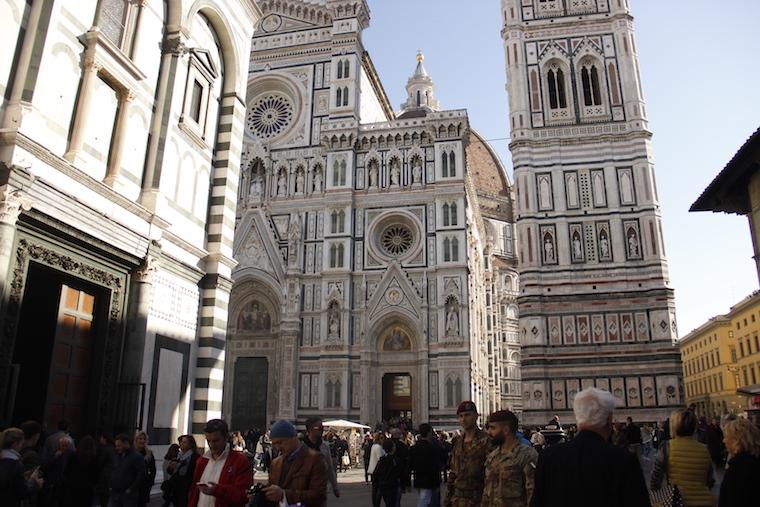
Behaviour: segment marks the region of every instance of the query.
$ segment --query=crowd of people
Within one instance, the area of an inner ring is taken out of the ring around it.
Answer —
[[[453,435],[421,423],[415,433],[404,426],[382,427],[367,435],[326,431],[321,418],[309,418],[300,434],[291,421],[276,421],[268,431],[230,432],[225,420],[208,420],[204,429],[205,451],[201,453],[193,435],[182,435],[163,457],[162,506],[199,507],[279,507],[284,506],[325,507],[329,493],[340,498],[339,472],[363,462],[373,507],[400,507],[402,495],[415,494],[418,507],[533,507],[681,505],[685,507],[741,507],[759,504],[753,486],[760,474],[760,429],[745,419],[728,417],[707,422],[690,408],[674,411],[669,420],[652,427],[638,427],[630,417],[625,424],[614,423],[615,400],[609,392],[589,387],[576,395],[573,405],[575,425],[564,427],[556,416],[543,428],[523,428],[514,412],[503,410],[490,413],[482,430],[478,425],[480,415],[473,401],[462,402],[456,410],[461,429]],[[127,507],[148,505],[157,474],[156,461],[146,432],[82,438],[75,442],[65,421],[45,439],[40,424],[32,421],[1,432],[0,504],[11,507],[47,507],[90,506]],[[645,479],[640,460],[654,452],[652,476]],[[260,485],[253,485],[256,470],[268,471],[268,480]],[[718,499],[712,493],[715,474],[722,477]]]

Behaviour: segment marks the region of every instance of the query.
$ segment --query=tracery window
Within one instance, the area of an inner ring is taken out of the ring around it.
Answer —
[[[441,155],[442,176],[445,177],[443,178],[448,177],[448,156],[444,151]]]
[[[118,48],[124,53],[131,56],[131,52],[133,46],[139,18],[140,7],[140,3],[128,0],[101,0],[98,6],[97,17],[97,25],[103,35]]]
[[[335,160],[333,167],[333,186],[346,186],[346,173],[347,165],[345,160]]]
[[[585,106],[598,106],[602,104],[601,92],[598,72],[596,64],[585,64],[581,70],[581,78],[584,103]]]
[[[343,101],[343,89],[339,86],[336,91],[336,107],[340,107],[342,105]]]
[[[344,266],[345,252],[345,246],[341,243],[336,244],[331,244],[330,249],[329,264],[330,268],[340,268]]]
[[[454,152],[453,151],[449,153],[449,177],[455,177],[456,175],[456,157]]]
[[[349,102],[349,92],[347,87],[344,87],[343,90],[343,106],[348,106]]]
[[[547,73],[547,77],[550,107],[552,109],[563,109],[567,107],[566,86],[564,73],[561,68],[555,67],[557,68],[550,68]]]
[[[330,232],[334,234],[339,233],[345,232],[345,222],[346,214],[344,210],[333,210],[331,214],[331,223]]]

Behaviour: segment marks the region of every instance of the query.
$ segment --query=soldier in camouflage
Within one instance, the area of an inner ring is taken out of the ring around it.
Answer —
[[[452,445],[450,464],[451,471],[448,476],[446,497],[443,507],[480,507],[484,486],[486,457],[492,448],[488,434],[477,426],[478,413],[475,404],[471,401],[464,401],[458,407],[457,414],[464,433],[454,438]]]
[[[537,452],[530,446],[521,444],[517,437],[518,419],[515,414],[507,410],[501,410],[491,414],[488,423],[488,433],[495,447],[489,454],[485,463],[485,483],[481,507],[528,507],[534,490],[535,469],[538,458]]]

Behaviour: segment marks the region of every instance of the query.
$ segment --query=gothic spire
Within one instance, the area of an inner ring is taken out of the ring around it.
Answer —
[[[407,94],[407,101],[401,105],[402,110],[399,117],[415,113],[417,115],[440,110],[440,106],[434,95],[435,86],[423,63],[425,57],[421,49],[416,56],[417,64],[414,74],[410,78],[406,86]]]

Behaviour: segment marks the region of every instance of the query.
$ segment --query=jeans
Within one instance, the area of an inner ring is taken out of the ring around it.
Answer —
[[[440,487],[435,489],[418,489],[419,493],[417,507],[440,507]]]

